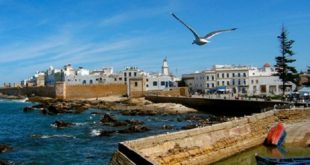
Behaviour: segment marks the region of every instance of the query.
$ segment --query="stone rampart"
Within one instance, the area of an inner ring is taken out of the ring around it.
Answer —
[[[77,99],[92,98],[96,98],[114,95],[120,95],[118,96],[125,95],[127,92],[127,86],[123,84],[95,84],[93,85],[65,85],[65,94],[64,98],[67,99]]]
[[[36,96],[49,97],[63,99],[76,99],[95,98],[108,96],[113,95],[125,95],[127,91],[127,86],[123,84],[105,84],[83,85],[69,85],[62,82],[57,82],[55,86],[38,87],[34,87],[12,88],[2,88],[0,89],[0,93],[7,95],[13,95],[17,96],[19,95],[32,96]]]
[[[186,96],[186,97],[189,96],[188,90],[187,87],[175,87],[177,88],[172,88],[169,90],[159,90],[149,91],[145,92],[145,95],[148,96],[167,96],[171,97]]]
[[[53,86],[47,86],[45,87],[25,87],[21,88],[17,87],[7,88],[2,88],[0,89],[0,93],[7,95],[22,96],[20,95],[27,96],[38,96],[51,97],[55,97],[56,93],[55,91],[55,87]]]
[[[210,126],[183,131],[173,133],[158,135],[120,143],[119,152],[122,152],[128,159],[137,164],[142,161],[151,162],[150,164],[160,164],[164,165],[179,164],[186,165],[205,164],[209,164],[238,153],[255,146],[262,144],[270,127],[279,121],[288,122],[294,122],[306,119],[310,119],[310,109],[286,110],[275,110],[243,117],[242,118]],[[113,160],[118,160],[115,156],[111,162],[112,165]],[[114,165],[118,164],[114,162]]]

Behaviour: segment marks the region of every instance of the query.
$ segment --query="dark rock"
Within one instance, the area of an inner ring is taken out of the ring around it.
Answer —
[[[43,109],[41,110],[42,114],[47,114],[47,110],[45,109]]]
[[[45,108],[47,106],[43,104],[36,104],[38,105],[34,105],[31,107],[36,108]]]
[[[81,113],[88,109],[87,107],[83,106],[80,106],[72,108],[75,110],[75,113]]]
[[[32,107],[24,107],[23,110],[23,112],[30,112],[34,110],[34,108]]]
[[[184,126],[180,129],[184,129],[185,130],[190,129],[197,128],[197,125],[186,125],[188,126]]]
[[[150,130],[148,127],[144,126],[131,126],[131,127],[121,130],[119,130],[119,133],[132,133],[145,132]]]
[[[107,131],[103,130],[105,131],[100,131],[99,137],[100,135],[101,137],[104,136],[112,136],[110,135],[114,133],[117,131]]]
[[[153,116],[158,114],[162,114],[159,112],[158,112],[150,110],[140,110],[136,109],[138,110],[128,110],[120,112],[123,114],[121,115],[135,116],[139,115],[140,116]]]
[[[165,130],[169,130],[173,129],[173,126],[169,125],[163,125],[161,128]]]
[[[9,161],[0,160],[0,165],[14,165],[14,163]]]
[[[104,116],[100,121],[103,123],[114,123],[118,121],[111,116],[107,114],[104,114]]]
[[[106,113],[98,112],[92,112],[89,114],[94,115],[104,115]]]
[[[52,124],[54,125],[58,128],[63,128],[68,127],[74,125],[73,123],[67,122],[60,120],[58,121],[56,121]]]
[[[135,120],[126,120],[124,121],[130,125],[141,125],[145,123],[143,121]]]
[[[4,144],[0,144],[0,153],[6,152],[12,149],[9,145]]]
[[[124,126],[126,126],[130,124],[125,121],[117,121],[113,123],[114,128],[115,127]]]
[[[60,113],[60,111],[55,107],[57,106],[51,105],[47,108],[49,113],[56,114]]]

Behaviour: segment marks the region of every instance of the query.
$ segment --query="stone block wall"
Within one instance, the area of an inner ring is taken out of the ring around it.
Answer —
[[[187,87],[179,87],[175,88],[171,88],[170,90],[164,91],[166,90],[151,91],[147,91],[145,95],[150,96],[167,96],[172,97],[185,96],[189,96]]]
[[[93,85],[65,85],[65,94],[64,98],[67,99],[71,99],[96,98],[114,95],[120,95],[118,96],[125,95],[127,92],[127,86],[123,84],[105,84],[107,85],[101,84],[95,84]]]
[[[56,93],[55,92],[55,87],[53,86],[48,86],[44,87],[27,87],[21,88],[17,87],[11,88],[2,88],[0,89],[0,93],[7,95],[12,95],[17,96],[21,95],[28,96],[38,96],[51,97],[55,97]]]
[[[169,165],[172,164],[209,164],[230,156],[255,146],[262,144],[270,127],[274,125],[277,121],[289,122],[303,120],[307,118],[309,119],[310,109],[294,110],[276,110],[244,117],[234,120],[210,126],[172,133],[154,136],[120,143],[134,151],[143,158],[155,164]],[[134,160],[130,159],[134,162],[139,160]]]

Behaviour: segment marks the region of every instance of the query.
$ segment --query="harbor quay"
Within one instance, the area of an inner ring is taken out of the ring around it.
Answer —
[[[292,109],[273,110],[248,116],[246,116],[222,123],[209,126],[171,133],[153,136],[119,143],[118,149],[114,154],[112,160],[110,161],[110,165],[120,165],[126,164],[130,165],[139,164],[160,164],[164,165],[173,164],[192,164],[208,164],[213,163],[259,145],[263,144],[269,129],[278,122],[282,122],[287,128],[287,143],[309,146],[310,142],[310,138],[306,135],[310,133],[308,129],[310,125],[310,108],[296,108]]]

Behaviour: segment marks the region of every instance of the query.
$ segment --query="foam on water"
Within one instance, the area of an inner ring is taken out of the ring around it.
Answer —
[[[75,136],[71,135],[65,135],[67,134],[61,135],[37,135],[35,134],[31,136],[34,138],[40,138],[44,139],[51,138],[77,138]]]
[[[97,129],[93,129],[92,131],[91,129],[90,135],[93,136],[99,136],[101,131]]]

